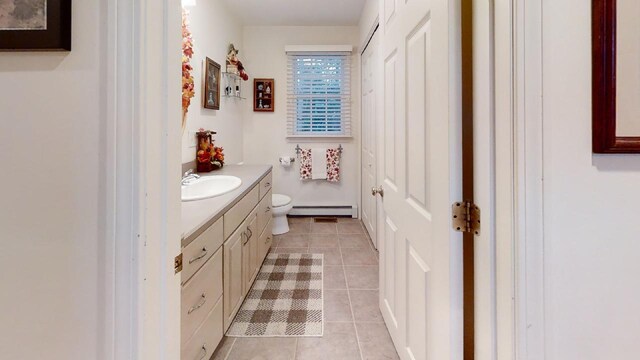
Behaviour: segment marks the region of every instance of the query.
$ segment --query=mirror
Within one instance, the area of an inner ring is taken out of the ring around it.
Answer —
[[[636,19],[640,18],[640,0],[592,0],[593,82],[593,153],[640,153],[640,22]]]

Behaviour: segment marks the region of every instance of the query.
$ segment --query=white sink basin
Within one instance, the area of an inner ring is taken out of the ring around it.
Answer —
[[[215,197],[228,193],[240,187],[242,183],[241,179],[234,176],[218,175],[212,176],[204,176],[198,179],[193,180],[187,185],[183,185],[181,188],[181,193],[182,201],[192,201]]]

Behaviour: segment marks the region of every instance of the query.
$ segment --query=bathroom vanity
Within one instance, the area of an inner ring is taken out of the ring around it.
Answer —
[[[238,311],[254,281],[273,241],[271,204],[272,166],[229,165],[211,175],[232,175],[242,179],[242,185],[234,191],[218,197],[182,203],[182,237],[183,257],[181,311],[181,356],[182,360],[208,359],[216,348]]]

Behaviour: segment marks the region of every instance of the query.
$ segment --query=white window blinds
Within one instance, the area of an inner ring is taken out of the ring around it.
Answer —
[[[351,53],[331,53],[327,52],[311,53],[288,53],[288,136],[312,137],[351,136]]]

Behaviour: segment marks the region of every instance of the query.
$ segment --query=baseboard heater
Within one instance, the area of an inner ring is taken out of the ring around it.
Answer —
[[[358,210],[357,206],[294,206],[292,210],[289,213],[289,215],[296,216],[349,216],[353,218],[358,218]]]

